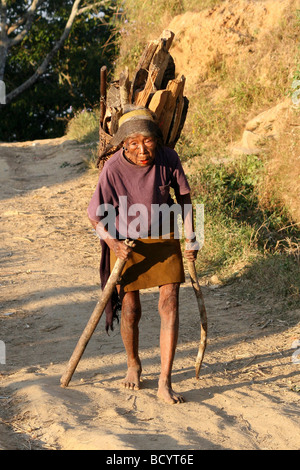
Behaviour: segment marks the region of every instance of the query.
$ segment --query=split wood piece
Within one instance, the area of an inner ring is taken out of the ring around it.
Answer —
[[[178,79],[170,80],[167,87],[167,91],[170,91],[163,111],[161,115],[162,128],[161,128],[164,140],[167,145],[167,140],[172,122],[174,115],[174,111],[176,108],[177,99],[180,94],[180,97],[183,93],[185,82],[185,78],[183,75]]]
[[[156,91],[160,89],[161,85],[171,57],[168,51],[171,46],[174,37],[174,33],[170,31],[164,31],[159,41],[159,45],[156,50],[149,66],[149,70],[146,83],[143,89],[137,93],[136,91],[133,98],[135,103],[142,106],[147,106],[151,97]]]
[[[112,136],[117,132],[119,125],[119,120],[122,115],[122,110],[119,108],[112,108],[111,111],[111,119],[109,131]]]
[[[132,102],[139,105],[146,106],[152,93],[161,87],[165,72],[169,64],[170,58],[169,50],[175,36],[173,32],[166,30],[165,29],[159,39],[148,43],[143,53],[136,70],[132,83],[132,87],[131,91],[132,95]]]
[[[122,111],[124,111],[124,107],[130,102],[130,87],[129,74],[128,67],[126,67],[124,71],[120,73],[119,84],[120,99]]]
[[[159,44],[158,40],[153,41],[149,41],[145,48],[135,71],[131,86],[131,100],[134,104],[136,91],[144,88],[147,80],[149,67],[152,60],[154,54]]]
[[[122,260],[118,258],[103,291],[87,324],[75,348],[64,373],[60,381],[62,387],[67,387],[82,356],[91,337],[97,326],[107,304],[114,291],[114,290],[126,263],[126,260]],[[129,246],[133,246],[135,243],[127,240],[126,241]]]
[[[102,153],[103,155],[103,153],[110,142],[111,140],[111,136],[105,132],[101,126],[100,125],[99,132],[99,142],[97,150],[97,155],[99,158]]]
[[[151,111],[155,113],[158,120],[159,123],[160,121],[160,117],[162,113],[168,97],[170,91],[164,90],[159,90],[152,97],[148,107]]]
[[[184,108],[184,99],[183,94],[181,91],[180,93],[177,100],[176,107],[174,113],[173,122],[169,132],[169,136],[167,140],[169,146],[175,146],[174,143],[176,139],[181,121],[182,115]]]
[[[137,92],[141,91],[145,86],[147,80],[148,74],[148,70],[141,68],[136,73],[134,80],[131,85],[130,96],[130,103],[134,103]]]
[[[207,343],[207,315],[202,292],[199,283],[194,262],[188,261],[187,263],[193,289],[195,293],[198,305],[200,316],[200,323],[201,321],[200,330],[200,342],[195,365],[196,377],[198,380],[199,376],[200,370],[203,360]]]
[[[175,79],[176,77],[176,69],[174,60],[172,56],[170,54],[169,56],[169,61],[163,77],[163,79],[160,87],[161,91],[162,89],[166,89],[167,86],[169,81]]]
[[[106,111],[107,88],[107,68],[108,67],[104,66],[100,68],[100,116],[99,118],[100,128],[102,127]]]
[[[100,70],[100,105],[99,128],[99,135],[98,156],[103,152],[112,137],[103,130],[107,127],[105,124],[105,119],[107,108],[106,106],[107,102],[107,67],[103,66]]]
[[[159,39],[164,41],[164,46],[167,51],[169,51],[173,42],[175,35],[172,31],[168,30],[164,30],[161,35]]]
[[[174,148],[177,142],[180,137],[181,133],[185,123],[188,111],[189,106],[189,102],[188,98],[184,96],[183,98],[184,100],[184,105],[181,117],[181,121],[177,132],[177,136],[176,136],[174,141],[170,142],[168,145],[173,148]]]
[[[147,105],[150,99],[151,99],[151,95],[156,92],[155,82],[159,72],[159,68],[154,67],[149,71],[147,80],[144,89],[136,92],[134,98],[136,106],[137,105],[147,107]]]
[[[168,52],[170,48],[174,38],[174,33],[170,31],[164,31],[160,39],[160,46],[157,50],[153,57],[152,61],[150,65],[149,72],[151,72],[151,68],[154,67],[159,69],[159,71],[155,81],[155,86],[157,90],[161,89],[161,85],[171,57],[170,53]]]
[[[107,92],[107,98],[106,111],[102,127],[104,132],[112,136],[118,128],[118,120],[121,113],[121,103],[119,85],[118,81],[114,81],[110,86]]]

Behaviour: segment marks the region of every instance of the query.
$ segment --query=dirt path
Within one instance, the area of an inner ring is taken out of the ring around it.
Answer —
[[[160,366],[159,353],[159,321],[157,311],[158,291],[154,289],[142,292],[141,353],[143,368],[143,388],[138,392],[123,391],[118,384],[126,373],[126,363],[118,325],[110,336],[106,335],[102,320],[93,336],[68,388],[63,390],[58,384],[67,362],[96,302],[99,289],[99,244],[92,232],[86,216],[86,207],[96,184],[97,174],[85,171],[81,163],[84,149],[73,142],[58,139],[53,141],[0,146],[1,223],[0,274],[0,340],[5,343],[6,364],[0,364],[0,448],[17,449],[198,450],[207,449],[300,449],[299,365],[291,360],[293,340],[300,339],[299,324],[299,311],[289,313],[284,319],[267,316],[261,304],[244,304],[235,298],[234,287],[203,286],[209,321],[209,342],[200,381],[195,380],[194,367],[199,337],[199,320],[193,292],[188,282],[181,288],[180,335],[174,367],[174,388],[185,396],[186,404],[170,406],[164,405],[155,397]]]

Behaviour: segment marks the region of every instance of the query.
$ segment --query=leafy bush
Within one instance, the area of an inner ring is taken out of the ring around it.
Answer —
[[[255,273],[260,274],[261,289],[270,280],[261,273],[266,273],[268,265],[273,274],[278,269],[280,273],[278,279],[283,277],[285,266],[289,271],[286,276],[287,284],[286,288],[282,282],[279,290],[277,283],[272,280],[271,285],[277,286],[275,297],[284,291],[293,297],[293,300],[300,300],[299,255],[299,239],[300,233],[296,226],[290,224],[290,220],[280,205],[275,205],[271,208],[262,206],[260,202],[260,185],[264,179],[265,164],[264,159],[254,155],[239,157],[234,160],[216,164],[203,162],[196,174],[189,176],[190,183],[195,203],[203,203],[205,210],[205,242],[198,259],[198,269],[202,276],[217,276],[220,281],[226,282],[238,276],[246,275],[253,280]],[[264,268],[256,271],[254,266],[259,266]],[[293,283],[289,282],[293,276]]]

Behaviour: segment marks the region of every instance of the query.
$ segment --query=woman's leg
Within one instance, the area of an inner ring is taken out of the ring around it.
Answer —
[[[127,374],[123,383],[125,388],[136,389],[136,390],[140,388],[141,364],[139,356],[139,327],[138,327],[141,316],[141,307],[139,295],[139,291],[132,291],[134,292],[119,293],[122,301],[121,324],[121,335],[126,352],[128,369]]]
[[[180,283],[168,284],[160,287],[159,310],[161,321],[160,341],[161,353],[161,371],[158,390],[158,396],[168,403],[176,403],[184,401],[183,397],[174,392],[171,385],[171,373],[178,339],[179,319],[178,309],[179,299],[179,291]]]

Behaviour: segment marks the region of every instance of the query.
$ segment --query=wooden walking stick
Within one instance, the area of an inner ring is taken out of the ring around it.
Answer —
[[[194,290],[196,297],[199,309],[201,325],[200,338],[200,342],[195,366],[196,374],[196,378],[199,379],[199,374],[200,370],[203,360],[207,342],[207,317],[205,305],[203,296],[200,285],[198,280],[194,261],[187,261],[189,273],[191,280],[192,286]]]
[[[64,373],[60,381],[62,387],[67,387],[80,360],[91,337],[100,320],[106,306],[114,290],[125,265],[127,261],[118,258],[111,273],[91,316],[75,348]],[[125,243],[132,247],[135,242],[126,240]]]

